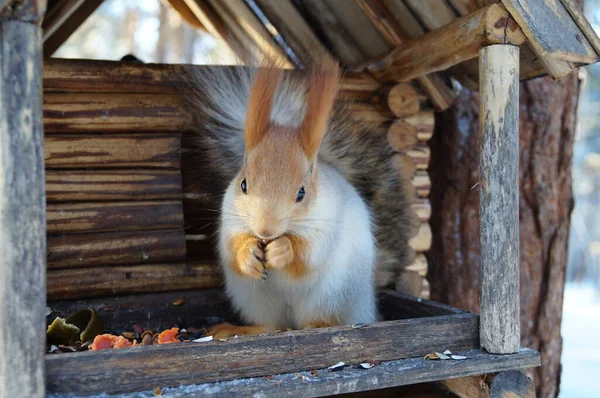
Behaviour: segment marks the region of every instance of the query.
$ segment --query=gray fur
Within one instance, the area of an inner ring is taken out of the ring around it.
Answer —
[[[333,165],[361,194],[372,210],[379,250],[378,286],[387,286],[394,283],[399,269],[409,264],[411,250],[408,245],[411,229],[410,200],[407,196],[406,181],[392,165],[391,160],[394,153],[387,143],[386,135],[372,130],[354,118],[342,104],[337,103],[330,120],[330,124],[319,151],[319,160]],[[244,151],[244,126],[249,95],[255,69],[247,67],[203,67],[186,77],[186,84],[182,88],[187,109],[194,121],[194,128],[198,134],[194,144],[194,150],[198,155],[195,160],[200,163],[198,177],[207,176],[213,185],[217,180],[219,192],[223,192],[242,166]],[[305,96],[307,88],[307,72],[287,71],[281,79],[275,98],[271,119],[283,125],[299,126],[305,115]]]

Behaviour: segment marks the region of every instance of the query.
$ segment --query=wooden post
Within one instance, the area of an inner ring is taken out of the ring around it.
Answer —
[[[45,397],[44,362],[45,340],[45,301],[46,287],[45,274],[46,240],[45,212],[41,69],[42,64],[41,30],[38,24],[46,7],[45,0],[9,1],[0,18],[0,363],[0,397]]]
[[[516,353],[520,349],[519,284],[519,119],[518,113],[519,99],[519,47],[512,45],[501,44],[482,47],[479,52],[481,97],[480,108],[480,251],[480,290],[480,342],[482,347],[491,353],[501,354]]]

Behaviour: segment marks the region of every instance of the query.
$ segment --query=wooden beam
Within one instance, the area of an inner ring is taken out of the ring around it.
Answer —
[[[379,0],[357,0],[358,3],[374,25],[391,46],[399,46],[403,43],[409,41],[409,38],[405,35],[401,26],[386,5]],[[417,81],[423,90],[425,91],[437,110],[441,111],[450,107],[453,101],[456,96],[439,76],[432,75],[418,77]]]
[[[503,354],[518,352],[520,345],[519,235],[519,74],[519,47],[503,44],[484,47],[480,50],[480,161],[480,297],[480,339],[482,348],[492,353]]]
[[[430,32],[419,38],[401,45],[390,52],[382,59],[371,64],[368,68],[379,81],[405,81],[437,71],[444,70],[461,62],[477,57],[479,48],[486,45],[501,43],[510,43],[516,45],[524,43],[526,39],[523,33],[510,17],[505,8],[498,4],[494,4],[466,16],[456,19],[448,25]]]
[[[560,0],[563,5],[590,44],[594,49],[597,55],[600,55],[600,39],[598,35],[590,23],[586,18],[583,12],[573,0]]]
[[[53,30],[49,35],[44,34],[43,45],[43,51],[44,57],[51,57],[62,44],[68,40],[68,39],[83,22],[102,4],[103,0],[87,0],[83,1],[66,2],[70,7],[64,7],[62,15],[66,18],[58,18],[52,22],[51,26],[47,26]]]
[[[45,15],[42,24],[43,33],[42,40],[45,41],[60,28],[73,13],[83,5],[86,0],[60,0],[53,5],[53,6]]]
[[[197,11],[191,8],[190,5],[194,5],[197,4],[191,1],[181,0],[168,0],[168,2],[181,16],[189,25],[196,29],[205,31],[207,30],[202,23],[198,15],[197,16]]]
[[[0,17],[0,353],[0,397],[25,397],[41,398],[45,396],[44,346],[46,277],[45,251],[46,242],[42,110],[41,103],[42,92],[41,79],[42,64],[41,47],[41,29],[35,24],[42,17],[47,2],[27,0],[2,4],[5,9]]]

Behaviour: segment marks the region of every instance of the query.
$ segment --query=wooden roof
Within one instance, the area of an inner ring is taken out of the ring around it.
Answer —
[[[205,30],[227,42],[241,58],[266,54],[281,59],[288,67],[300,67],[313,55],[325,52],[333,53],[347,68],[371,71],[379,80],[401,81],[415,78],[439,110],[447,108],[455,95],[448,80],[450,76],[471,88],[477,88],[478,76],[477,53],[482,44],[510,43],[521,46],[521,79],[527,79],[549,74],[558,80],[576,67],[597,62],[600,54],[600,40],[573,0],[242,0],[167,0],[194,27]],[[102,0],[50,0],[44,23],[44,54],[50,56],[90,14],[101,4]]]

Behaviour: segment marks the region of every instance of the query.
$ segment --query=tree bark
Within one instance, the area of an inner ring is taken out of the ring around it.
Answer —
[[[542,367],[531,370],[539,397],[557,397],[559,389],[562,341],[560,330],[571,212],[574,204],[571,182],[571,167],[579,88],[579,81],[575,72],[557,82],[546,78],[520,83],[520,230],[521,345],[539,350],[542,355]],[[432,208],[431,224],[433,235],[432,247],[428,254],[432,299],[477,312],[479,311],[479,237],[478,147],[477,143],[479,94],[465,89],[452,108],[436,115],[436,131],[430,143],[431,150],[430,173],[432,188],[430,197]]]

